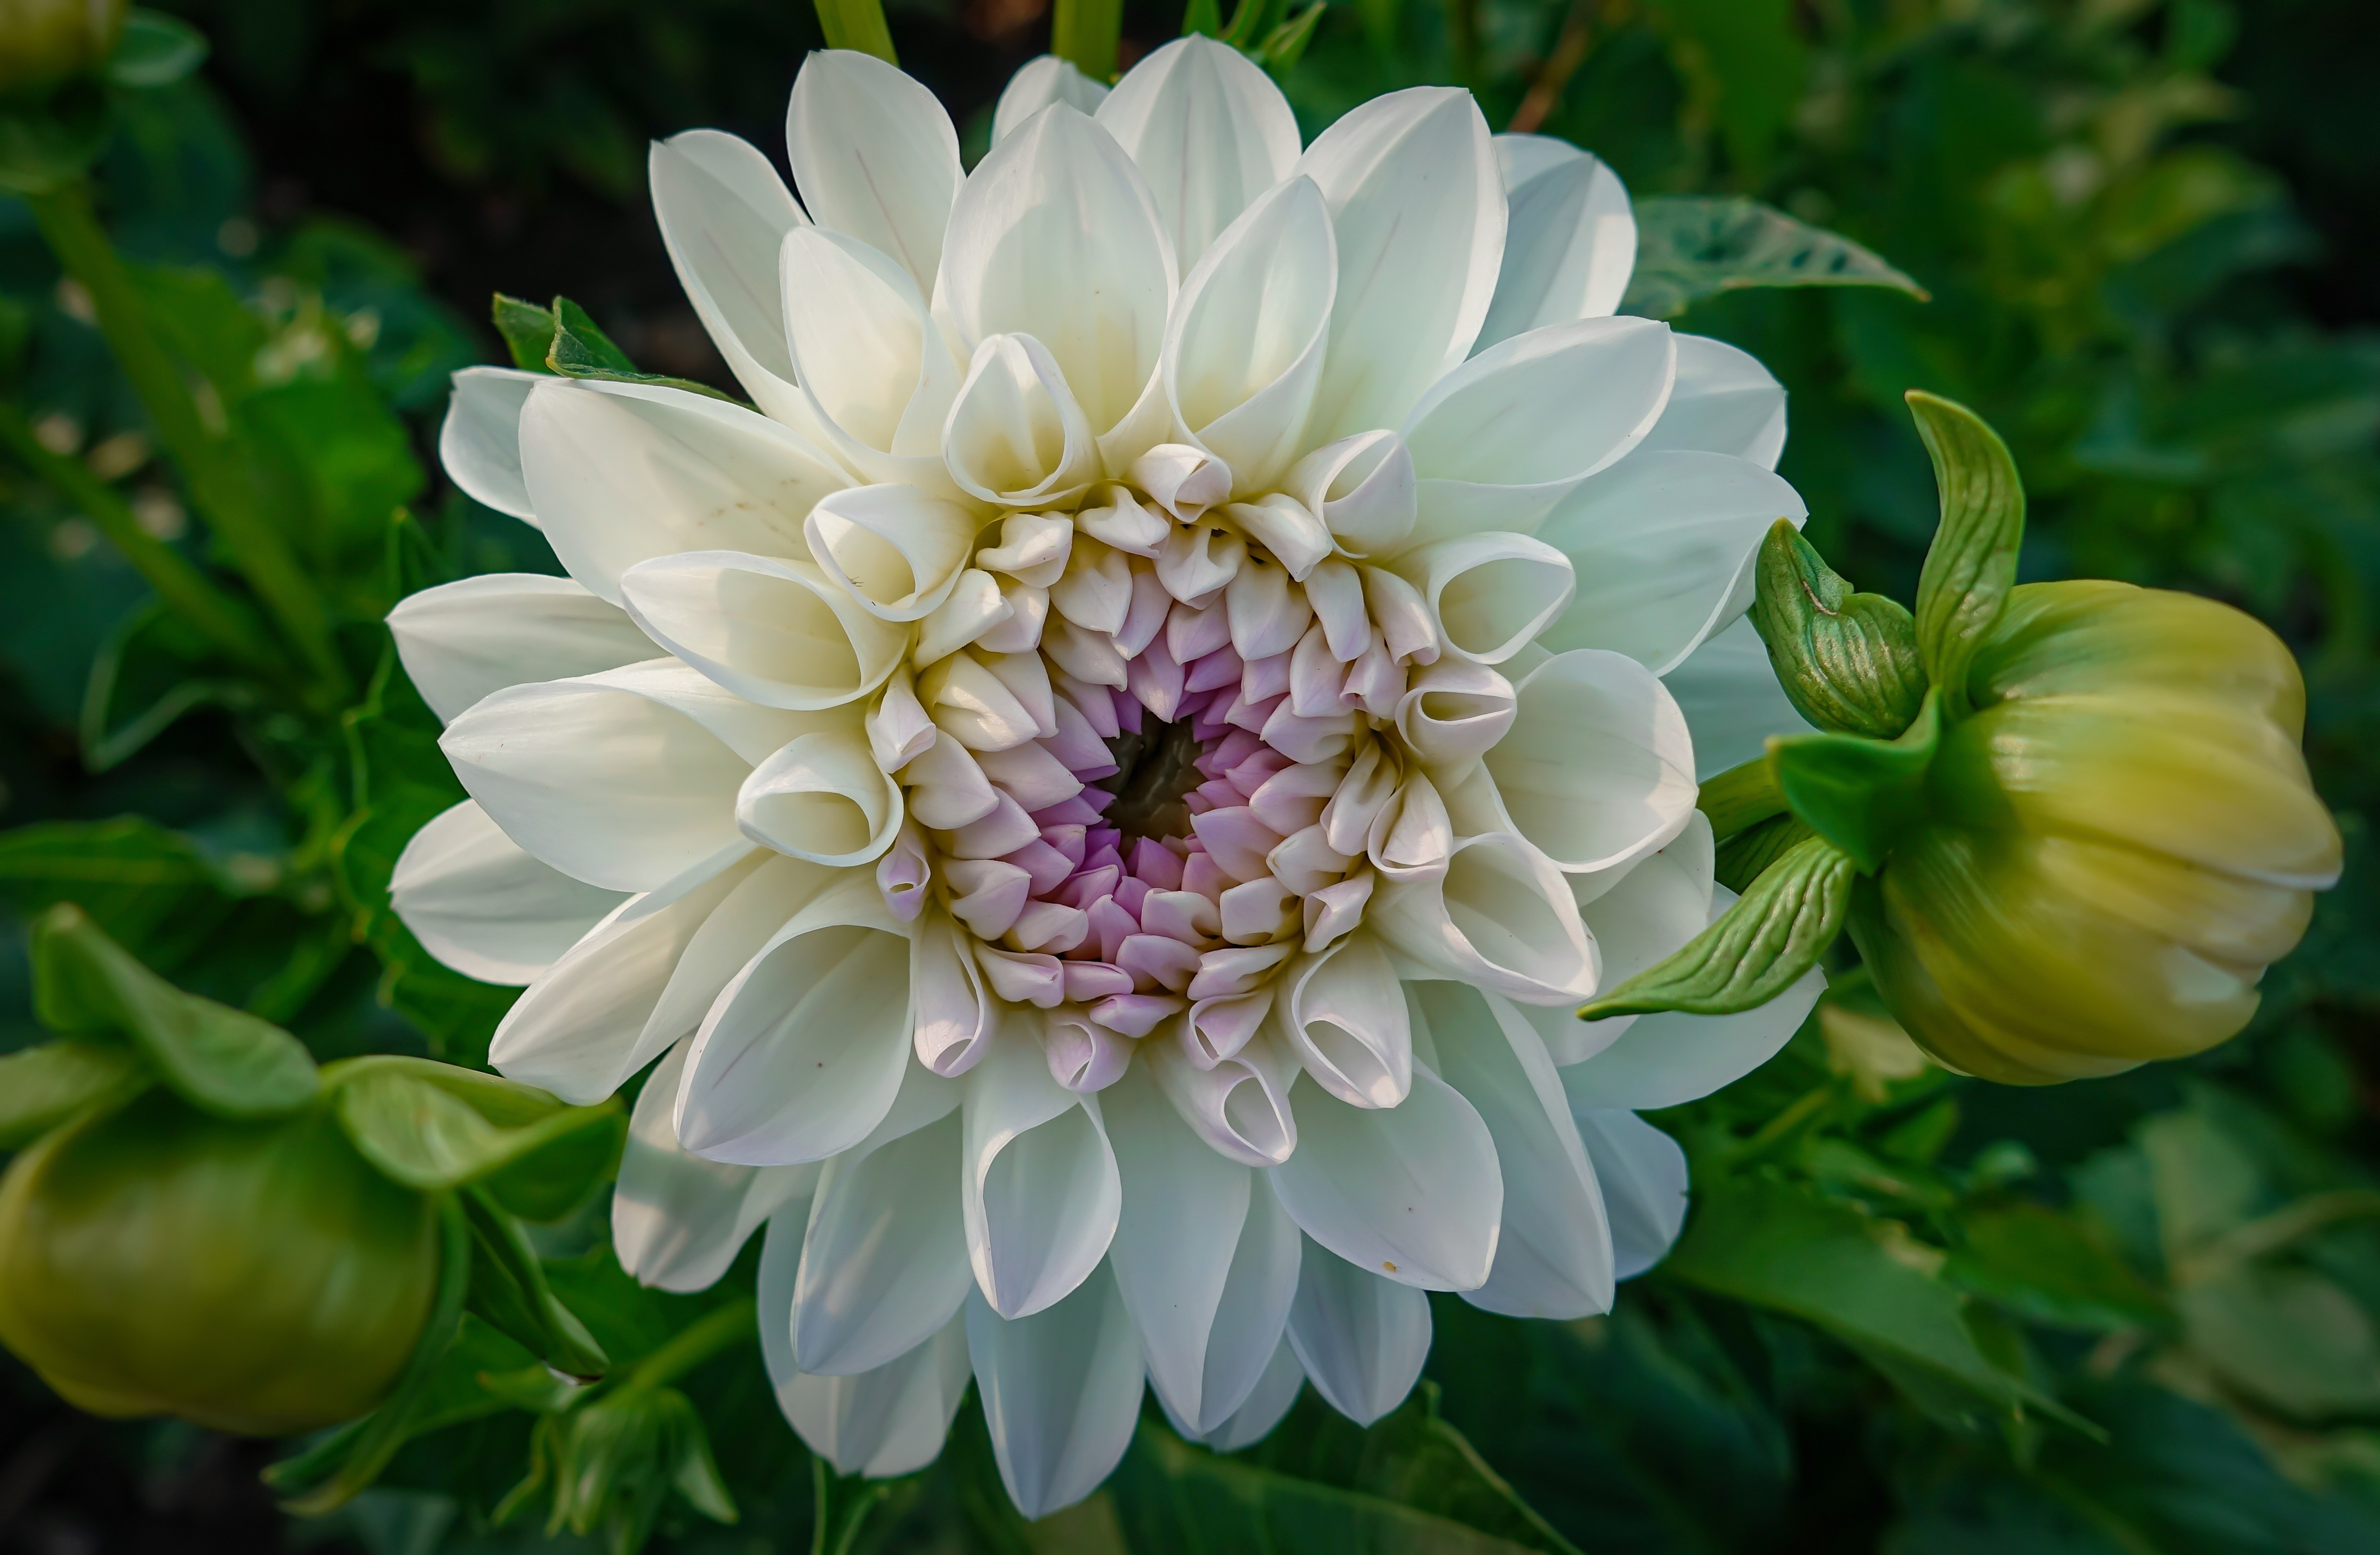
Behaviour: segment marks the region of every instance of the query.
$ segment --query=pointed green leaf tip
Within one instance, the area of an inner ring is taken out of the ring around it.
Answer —
[[[293,1112],[313,1099],[319,1084],[313,1061],[295,1037],[253,1015],[177,990],[142,966],[72,904],[61,904],[35,921],[32,948],[36,1012],[42,1024],[65,1035],[123,1037],[176,1094],[204,1111],[231,1119],[266,1117]]]
[[[1918,652],[1930,681],[1943,690],[1945,716],[1954,720],[1968,711],[1965,674],[1979,643],[1999,617],[2015,578],[2025,510],[2024,492],[2011,455],[1998,435],[1973,412],[1951,401],[1912,389],[1905,396],[1934,464],[1942,516],[1920,577],[1915,621]]]
[[[1876,873],[1896,843],[1925,818],[1925,777],[1938,746],[1941,729],[1937,692],[1928,691],[1917,718],[1897,740],[1829,734],[1770,737],[1768,749],[1779,789],[1794,816],[1852,857],[1863,873]]]
[[[1809,969],[1839,933],[1847,909],[1854,867],[1852,856],[1822,836],[1812,836],[1785,850],[1727,912],[1676,954],[1580,1008],[1580,1019],[1671,1011],[1703,1014],[1732,1014],[1756,1007],[1781,993]]]
[[[1848,581],[1832,571],[1790,520],[1779,519],[1763,543],[1756,567],[1757,588],[1753,615],[1781,684],[1794,708],[1820,730],[1888,740],[1898,735],[1914,721],[1926,688],[1912,617],[1906,608],[1883,595],[1852,591]]]

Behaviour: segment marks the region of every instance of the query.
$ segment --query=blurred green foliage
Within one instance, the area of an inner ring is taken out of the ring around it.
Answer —
[[[1492,121],[1565,136],[1609,160],[1637,196],[1748,197],[1848,237],[1923,287],[1750,291],[1690,298],[1677,323],[1754,349],[1793,393],[1785,472],[1810,501],[1812,537],[1855,585],[1909,599],[1937,508],[1900,395],[1920,386],[1973,405],[2010,440],[2032,495],[2028,576],[2101,575],[2222,596],[2275,625],[2307,665],[2310,757],[2350,838],[2350,869],[2246,1037],[2196,1062],[2045,1091],[1998,1090],[1928,1068],[1851,973],[1779,1059],[1723,1094],[1654,1120],[1686,1144],[1701,1202],[1677,1255],[1600,1319],[1522,1325],[1439,1300],[1429,1385],[1368,1432],[1305,1399],[1273,1440],[1227,1459],[1182,1444],[1153,1415],[1106,1491],[1039,1526],[1009,1512],[972,1405],[934,1470],[880,1488],[812,1473],[745,1343],[654,1368],[706,1427],[717,1471],[695,1462],[675,1404],[586,1414],[514,1342],[471,1319],[441,1374],[437,1427],[407,1445],[377,1490],[293,1536],[386,1555],[593,1547],[541,1523],[686,1551],[802,1548],[1064,1551],[1360,1548],[1389,1551],[2321,1552],[2380,1549],[2380,912],[2368,820],[2380,798],[2380,335],[2365,238],[2376,238],[2370,18],[2353,0],[1334,0],[1286,84],[1309,135],[1368,95],[1419,81],[1471,85]],[[97,179],[110,232],[254,468],[337,623],[337,707],[225,663],[165,613],[77,494],[0,451],[0,901],[20,918],[67,899],[181,985],[288,1026],[322,1059],[377,1049],[476,1061],[510,996],[438,969],[385,910],[386,872],[412,828],[460,796],[376,620],[391,599],[443,577],[554,565],[535,532],[445,493],[427,453],[449,369],[501,353],[479,319],[488,289],[579,296],[648,368],[718,378],[688,334],[640,201],[645,136],[716,122],[770,147],[798,53],[819,39],[808,8],[726,0],[651,8],[600,0],[188,0],[216,52],[206,77],[125,97]],[[237,571],[19,202],[0,200],[0,400],[159,541],[246,599]],[[615,1360],[632,1368],[751,1291],[754,1256],[699,1298],[638,1290],[608,1257],[599,1205],[536,1233],[551,1282]],[[892,7],[893,40],[979,150],[998,82],[1048,36],[1037,0],[917,0]],[[117,1427],[99,1449],[154,1464],[200,1461],[185,1427]],[[22,950],[0,943],[0,1049],[32,1040]],[[1173,34],[1181,6],[1127,6],[1125,57]],[[601,1461],[611,1477],[555,1495],[561,1468]]]

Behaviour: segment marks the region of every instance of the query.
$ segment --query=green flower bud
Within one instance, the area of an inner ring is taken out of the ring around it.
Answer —
[[[108,1416],[174,1413],[215,1429],[278,1436],[350,1419],[374,1407],[405,1367],[429,1318],[439,1270],[437,1216],[429,1197],[397,1186],[363,1161],[323,1106],[262,1121],[236,1121],[202,1113],[158,1087],[119,1111],[88,1118],[55,1132],[16,1158],[0,1182],[0,1338],[77,1407]]]
[[[41,89],[77,76],[96,72],[113,54],[124,24],[124,0],[0,0],[0,93]]]
[[[2334,882],[2340,868],[2341,837],[2312,787],[2301,753],[2303,684],[2287,648],[2252,617],[2205,599],[2100,580],[2018,587],[1976,650],[1965,679],[1974,713],[1947,728],[1927,776],[1927,819],[1898,842],[1881,872],[1854,892],[1851,930],[1879,987],[1912,1036],[1950,1067],[2005,1083],[2054,1083],[2197,1052],[2236,1035],[2255,1011],[2262,971],[2296,944],[2311,915],[2312,893]]]

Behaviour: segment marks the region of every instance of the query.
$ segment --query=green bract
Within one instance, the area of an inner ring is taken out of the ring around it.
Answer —
[[[1846,921],[1879,990],[1912,1037],[1949,1067],[2005,1083],[2049,1084],[2201,1051],[2240,1031],[2256,1008],[2258,978],[2305,930],[2313,895],[2338,876],[2341,837],[2313,789],[2300,748],[2305,697],[2296,662],[2273,633],[2236,609],[2192,596],[2096,581],[2015,585],[2025,499],[2011,458],[1992,430],[1961,407],[1915,393],[1909,399],[1936,467],[1944,514],[1922,577],[1914,616],[1880,596],[1853,593],[1788,523],[1776,526],[1760,557],[1755,620],[1789,699],[1821,732],[1770,739],[1767,754],[1706,784],[1701,804],[1722,841],[1717,873],[1744,898],[1688,947],[1585,1006],[1588,1017],[1664,1009],[1715,1014],[1751,1007],[1808,969]]]
[[[254,1123],[212,1117],[154,1089],[125,1109],[67,1127],[18,1157],[0,1186],[0,1339],[76,1405],[103,1415],[174,1413],[219,1429],[275,1436],[334,1423],[370,1410],[405,1364],[426,1321],[438,1267],[433,1207],[366,1167],[322,1111]]]

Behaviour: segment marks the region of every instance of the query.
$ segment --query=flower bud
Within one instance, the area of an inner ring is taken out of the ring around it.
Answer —
[[[2312,893],[2337,880],[2341,838],[2312,787],[2301,751],[2304,691],[2295,662],[2273,633],[2237,610],[2192,596],[2093,580],[2018,587],[1976,651],[1965,679],[1975,712],[1947,729],[1927,778],[1929,820],[1900,840],[1878,877],[1858,887],[1850,924],[1864,958],[1910,1035],[1951,1067],[2004,1083],[2055,1083],[2198,1052],[2235,1035],[2254,1013],[2263,969],[2297,944],[2312,912]]]
[[[0,0],[0,93],[39,89],[98,70],[114,51],[124,21],[124,0]]]
[[[322,1107],[261,1122],[237,1122],[197,1112],[159,1087],[123,1109],[62,1128],[16,1158],[0,1182],[0,1338],[72,1404],[104,1416],[176,1414],[216,1429],[280,1436],[355,1417],[373,1407],[407,1364],[431,1312],[439,1264],[436,1216],[429,1198],[394,1184],[363,1161]]]

